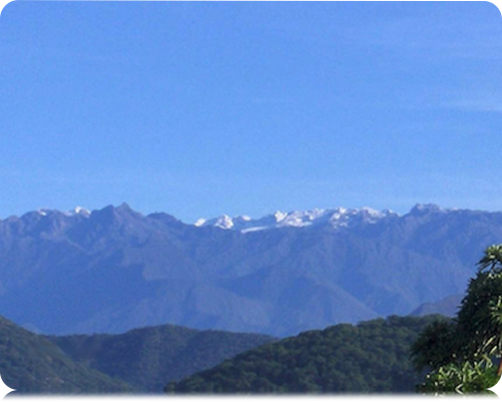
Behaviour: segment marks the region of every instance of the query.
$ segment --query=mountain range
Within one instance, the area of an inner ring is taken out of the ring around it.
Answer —
[[[80,208],[70,212],[44,209],[0,220],[0,314],[29,329],[46,334],[64,334],[121,333],[134,328],[170,323],[198,329],[216,329],[286,336],[339,323],[355,323],[380,316],[408,314],[423,304],[436,302],[450,295],[462,294],[484,249],[502,238],[502,212],[443,209],[435,205],[418,205],[404,215],[369,209],[331,209],[277,213],[258,219],[225,216],[187,224],[166,213],[142,214],[124,204],[91,211]]]

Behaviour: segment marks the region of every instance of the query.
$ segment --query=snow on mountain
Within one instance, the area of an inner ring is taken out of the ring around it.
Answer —
[[[284,212],[280,211],[255,219],[245,215],[231,217],[225,214],[218,217],[209,219],[200,218],[193,225],[197,227],[205,227],[210,226],[228,230],[235,230],[243,233],[287,227],[295,227],[300,228],[310,226],[329,225],[335,228],[352,227],[357,224],[374,224],[385,218],[400,216],[396,213],[388,209],[379,211],[368,207],[356,208],[351,208],[337,207],[339,208],[324,209],[316,208],[311,210]],[[32,212],[42,216],[57,214],[62,214],[69,217],[78,216],[89,218],[92,212],[85,208],[78,206],[73,209],[63,212],[54,209],[42,208]],[[417,204],[410,210],[409,214],[418,216],[435,212],[445,213],[456,209],[443,209],[434,204]],[[130,210],[126,203],[116,209],[119,210],[124,209]]]
[[[86,217],[90,216],[91,212],[89,210],[79,206],[78,206],[73,209],[64,212],[58,211],[60,210],[45,208],[41,208],[34,212],[41,216],[46,216],[52,214],[62,214],[67,216],[71,216],[80,215]]]
[[[282,337],[343,322],[352,323],[380,316],[408,314],[424,303],[435,303],[449,295],[463,293],[485,247],[502,240],[502,212],[462,210],[451,211],[432,205],[419,205],[401,216],[386,210],[336,208],[273,213],[257,219],[241,216],[198,221],[198,226],[213,225],[205,230],[184,223],[165,213],[142,215],[124,204],[117,207],[109,206],[93,211],[89,218],[80,215],[68,216],[63,212],[52,210],[35,211],[0,221],[0,304],[9,319],[38,328],[43,333],[58,334],[122,332],[138,327],[169,323],[201,329],[220,329],[238,332],[260,332]]]
[[[90,212],[89,210],[79,206],[78,206],[73,209],[69,211],[66,212],[66,214],[71,216],[78,215],[84,216],[87,217],[91,214],[91,210]]]
[[[351,226],[356,223],[375,223],[384,218],[391,216],[398,216],[397,214],[389,210],[378,211],[371,208],[364,207],[359,209],[351,209],[341,207],[333,209],[315,209],[303,211],[282,212],[277,210],[275,213],[257,219],[253,219],[248,216],[239,216],[232,218],[226,214],[219,217],[207,220],[202,218],[195,222],[195,227],[212,226],[227,229],[237,230],[244,233],[252,231],[263,230],[285,227],[304,227],[323,224],[328,224],[335,228]]]

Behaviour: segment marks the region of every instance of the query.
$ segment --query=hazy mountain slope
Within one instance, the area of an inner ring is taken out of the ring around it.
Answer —
[[[15,389],[20,393],[115,393],[132,392],[133,387],[119,380],[113,379],[100,372],[88,368],[71,360],[55,345],[42,336],[34,334],[1,317],[0,318],[0,371],[3,381],[10,387]]]
[[[421,305],[416,309],[409,314],[415,316],[423,316],[433,314],[439,314],[448,317],[454,317],[457,313],[462,300],[465,295],[459,294],[451,295],[437,302],[433,303],[425,303]]]
[[[329,327],[322,331],[308,331],[296,336],[243,353],[211,369],[198,373],[179,382],[171,382],[165,387],[168,393],[393,393],[414,392],[420,377],[414,372],[409,356],[410,347],[424,327],[432,321],[433,317],[399,317],[393,316],[385,320],[381,319],[364,322],[356,326],[345,324]]]
[[[423,303],[437,301],[451,294],[463,293],[484,248],[502,239],[502,213],[461,210],[442,210],[435,206],[418,206],[402,217],[392,213],[375,214],[364,210],[348,212],[289,214],[293,222],[308,222],[304,227],[285,226],[247,231],[210,226],[187,225],[166,214],[160,213],[144,216],[123,205],[86,213],[67,214],[56,211],[38,211],[0,221],[0,312],[14,321],[45,333],[60,334],[85,333],[120,333],[133,328],[170,323],[195,328],[264,333],[282,336],[313,328],[321,328],[340,322],[353,322],[394,314],[407,314]]]
[[[167,380],[178,380],[199,371],[212,367],[226,359],[275,339],[266,335],[232,333],[220,331],[199,331],[178,326],[164,325],[164,326],[135,329],[124,334],[116,335],[101,334],[95,335],[52,336],[48,338],[75,360],[114,378],[119,378],[133,385],[140,391],[160,393]]]

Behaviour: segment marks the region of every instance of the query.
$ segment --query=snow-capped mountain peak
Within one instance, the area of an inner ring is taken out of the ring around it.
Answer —
[[[335,209],[315,209],[303,211],[297,211],[285,212],[277,211],[273,214],[264,216],[257,219],[253,219],[248,216],[240,216],[232,218],[227,215],[223,215],[217,218],[207,220],[202,218],[195,223],[195,226],[210,226],[247,232],[285,227],[304,227],[323,224],[329,225],[335,228],[346,227],[351,226],[357,223],[365,223],[370,224],[378,222],[379,220],[389,216],[397,216],[397,214],[389,210],[378,211],[371,208],[365,207],[358,209],[351,209],[340,207]]]
[[[68,211],[67,210],[65,214],[69,216],[81,215],[82,216],[87,217],[92,213],[88,209],[78,206],[73,209]]]
[[[231,229],[234,225],[232,218],[227,215],[224,214],[216,220],[216,222],[214,225],[214,226],[223,228],[224,229]]]
[[[275,217],[276,222],[280,222],[284,220],[288,215],[289,214],[284,212],[278,211],[277,210],[274,214],[274,219]]]
[[[209,222],[204,218],[199,218],[194,224],[194,226],[199,227],[203,226],[207,226],[207,222]]]
[[[54,209],[44,208],[40,208],[34,212],[32,212],[44,217],[50,215],[57,215],[74,216],[79,215],[85,217],[86,217],[90,216],[91,212],[83,207],[78,206],[73,209],[66,211],[62,211]]]
[[[213,226],[218,227],[224,229],[232,229],[234,226],[234,220],[230,217],[225,214],[219,217],[207,220],[203,218],[200,219],[196,221],[194,225],[199,227],[204,226]],[[235,220],[239,220],[239,217],[236,217]]]

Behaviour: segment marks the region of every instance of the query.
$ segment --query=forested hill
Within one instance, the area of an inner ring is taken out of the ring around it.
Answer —
[[[258,334],[232,333],[221,331],[202,331],[171,325],[141,328],[117,335],[102,334],[92,335],[77,335],[61,337],[37,335],[5,319],[0,316],[0,374],[6,384],[24,394],[57,394],[61,393],[78,394],[126,393],[137,392],[161,393],[166,382],[179,379],[214,366],[226,359],[248,350],[276,340],[270,336]]]
[[[201,331],[173,325],[165,325],[136,329],[120,335],[99,334],[95,335],[52,336],[48,338],[75,360],[115,378],[119,378],[131,384],[137,389],[143,392],[161,393],[166,381],[179,380],[187,376],[214,366],[240,353],[277,339],[266,335],[207,330]]]
[[[165,391],[171,393],[413,393],[421,378],[414,372],[410,358],[410,347],[424,327],[438,316],[416,317],[401,317],[393,316],[386,319],[379,319],[363,322],[357,325],[343,324],[333,326],[321,331],[309,331],[241,354],[209,370],[202,372],[176,383],[172,382],[165,387]]]
[[[3,381],[11,388],[17,389],[17,393],[27,394],[64,393],[78,394],[83,393],[120,393],[133,391],[133,387],[119,380],[111,378],[104,374],[74,362],[55,345],[42,336],[34,334],[1,317],[0,318],[0,371]]]

